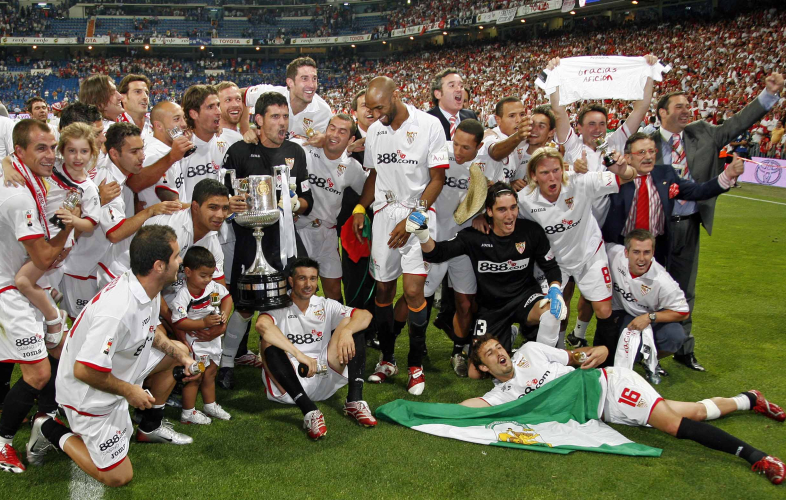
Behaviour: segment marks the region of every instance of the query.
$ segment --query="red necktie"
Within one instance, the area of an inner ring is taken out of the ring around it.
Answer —
[[[450,116],[449,120],[450,124],[450,136],[451,140],[453,139],[456,129],[457,125],[456,123],[457,119],[456,116]]]
[[[641,184],[639,188],[636,207],[636,215],[635,228],[648,230],[650,229],[649,214],[649,193],[647,185],[647,176],[641,176]]]

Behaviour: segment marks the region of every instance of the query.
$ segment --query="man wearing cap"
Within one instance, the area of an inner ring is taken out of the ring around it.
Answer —
[[[510,328],[513,323],[538,327],[536,340],[553,347],[557,342],[560,324],[567,310],[560,291],[561,273],[557,262],[551,257],[549,241],[543,229],[530,221],[518,218],[517,194],[508,183],[498,182],[489,187],[485,202],[485,211],[491,230],[485,234],[471,227],[463,228],[452,240],[436,242],[430,237],[425,217],[421,213],[413,212],[407,220],[407,232],[414,233],[420,242],[424,261],[431,263],[445,262],[462,255],[468,256],[476,280],[478,309],[474,332],[477,337],[488,333],[498,338],[507,351],[511,352],[513,341]],[[533,267],[535,263],[542,269],[550,285],[548,294],[544,295],[539,284],[534,277]]]

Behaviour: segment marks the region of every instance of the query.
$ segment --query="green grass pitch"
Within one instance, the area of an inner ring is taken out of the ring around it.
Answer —
[[[236,370],[237,391],[218,391],[218,401],[234,416],[230,422],[215,421],[211,426],[175,426],[194,437],[194,444],[184,447],[132,443],[130,453],[135,475],[131,485],[115,490],[96,488],[93,493],[108,499],[327,498],[582,498],[786,498],[786,486],[777,487],[752,472],[743,460],[649,429],[614,426],[629,439],[665,449],[661,458],[634,458],[578,452],[562,456],[475,445],[426,435],[384,422],[374,429],[361,428],[341,414],[346,388],[330,400],[317,404],[325,415],[329,435],[319,442],[311,442],[301,429],[302,416],[296,408],[267,402],[258,370],[240,366]],[[694,331],[697,341],[697,357],[709,371],[699,374],[666,359],[662,365],[671,373],[657,389],[665,398],[693,401],[713,396],[730,396],[755,387],[776,403],[786,404],[784,318],[786,314],[783,287],[786,282],[786,190],[747,185],[719,198],[713,237],[703,234]],[[52,452],[43,467],[31,467],[22,475],[0,474],[2,499],[88,498],[89,485],[72,482],[72,463],[66,456]],[[426,390],[420,401],[455,403],[486,392],[491,382],[457,379],[448,363],[451,345],[442,332],[431,327],[428,332],[429,358],[425,361]],[[772,454],[786,459],[786,426],[752,413],[741,413],[711,423]],[[383,385],[366,384],[365,397],[373,408],[397,398],[416,399],[405,392],[406,375],[401,374]],[[26,425],[18,434],[14,444],[22,453],[30,431]],[[404,334],[397,344],[399,359],[406,359],[407,340]],[[378,352],[368,350],[367,374],[373,369]],[[180,412],[167,408],[167,418],[177,422]]]

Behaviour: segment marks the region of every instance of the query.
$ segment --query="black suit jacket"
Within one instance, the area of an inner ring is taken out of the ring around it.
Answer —
[[[451,141],[450,132],[450,124],[438,107],[438,106],[428,110],[427,113],[432,115],[438,118],[442,124],[444,130],[446,135],[446,140]],[[459,112],[459,116],[460,120],[471,119],[478,120],[477,116],[474,111],[467,109],[461,109]]]
[[[715,126],[701,120],[694,121],[685,127],[683,134],[683,145],[687,162],[692,178],[699,183],[705,182],[718,175],[724,170],[724,164],[719,157],[719,151],[743,131],[749,128],[766,114],[767,110],[762,106],[757,98],[721,125]],[[698,203],[702,223],[710,235],[714,218],[715,198]],[[662,163],[662,137],[659,130],[652,135],[656,143],[657,155],[656,162]]]
[[[665,215],[664,234],[659,237],[656,242],[655,257],[665,267],[669,258],[668,252],[671,227],[671,215],[675,199],[694,201],[700,201],[714,198],[728,190],[721,187],[717,176],[706,182],[700,183],[681,179],[670,165],[656,165],[651,173]],[[610,204],[608,213],[602,229],[604,241],[624,244],[623,230],[630,212],[636,189],[634,181],[621,185],[619,193],[609,195]],[[672,184],[677,184],[679,192],[674,199],[669,199],[669,189]]]

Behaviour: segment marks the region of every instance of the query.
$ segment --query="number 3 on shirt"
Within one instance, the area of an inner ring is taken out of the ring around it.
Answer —
[[[478,319],[475,324],[474,336],[478,337],[482,336],[486,333],[487,329],[487,324],[486,320],[482,319]]]

